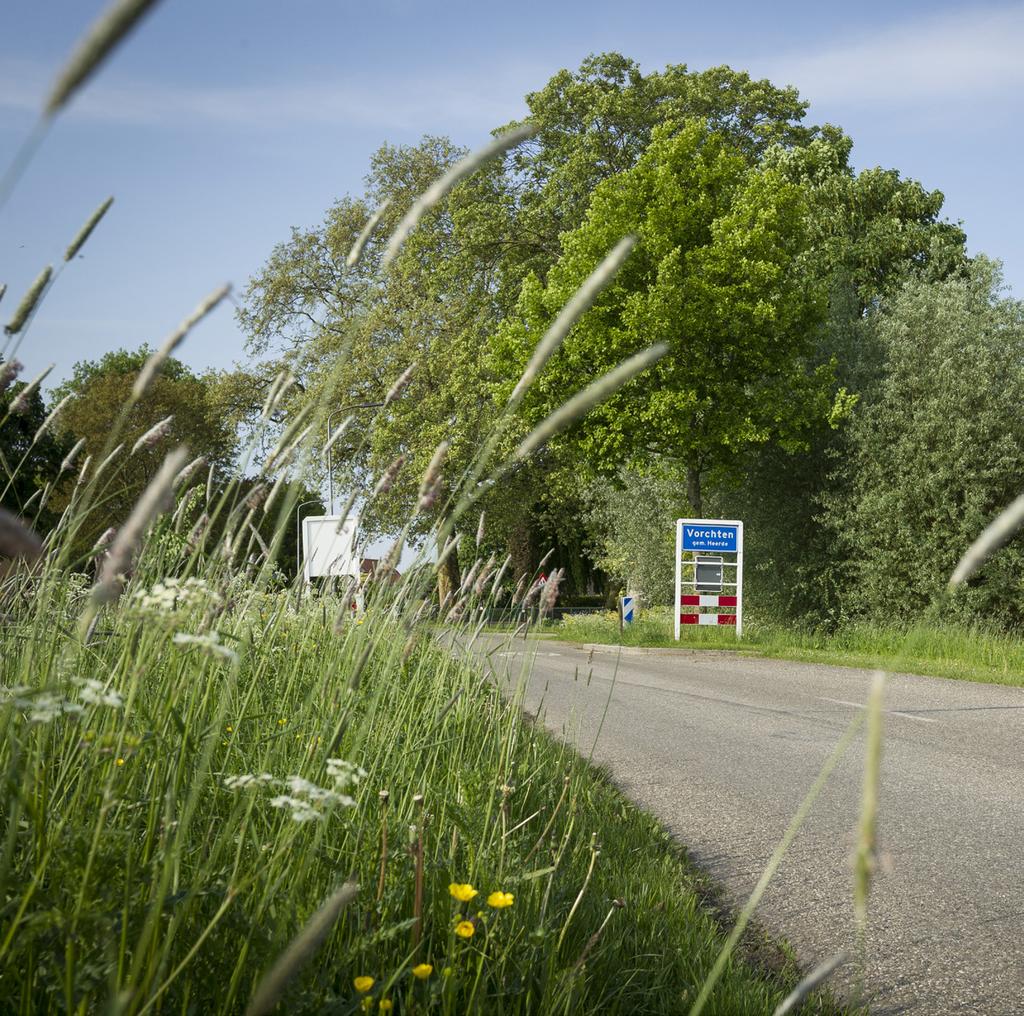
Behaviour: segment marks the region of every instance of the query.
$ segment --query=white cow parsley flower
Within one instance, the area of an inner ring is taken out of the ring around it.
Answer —
[[[219,635],[215,632],[208,635],[196,635],[184,632],[179,632],[174,635],[172,640],[174,644],[183,646],[188,645],[203,649],[211,654],[221,656],[236,665],[239,661],[239,657],[234,651],[220,642]]]
[[[77,678],[76,682],[80,687],[78,694],[79,700],[88,705],[100,705],[118,709],[123,707],[124,701],[119,692],[109,688],[100,681],[89,678]]]

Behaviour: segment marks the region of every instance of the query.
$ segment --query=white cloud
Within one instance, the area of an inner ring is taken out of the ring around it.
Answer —
[[[905,109],[942,103],[955,104],[991,100],[1004,110],[1008,102],[1019,108],[1021,90],[1024,85],[1024,5],[1009,7],[976,7],[864,30],[852,42],[808,55],[803,51],[767,61],[761,67],[774,81],[796,85],[804,97],[818,103]]]
[[[523,64],[398,76],[389,74],[376,81],[363,77],[346,80],[301,81],[263,85],[217,86],[168,85],[109,76],[92,85],[75,99],[67,115],[71,118],[130,125],[217,125],[274,130],[303,124],[342,127],[371,127],[425,131],[472,127],[485,131],[525,113],[521,97],[538,80],[544,80],[551,71]],[[40,110],[49,80],[41,65],[9,62],[0,68],[0,109],[32,113]]]

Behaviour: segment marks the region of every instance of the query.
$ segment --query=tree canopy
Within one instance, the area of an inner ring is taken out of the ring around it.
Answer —
[[[774,170],[751,167],[742,151],[702,120],[661,126],[634,167],[597,185],[584,224],[562,237],[562,256],[549,273],[546,286],[532,275],[524,284],[515,317],[506,321],[496,340],[496,354],[514,377],[554,315],[621,237],[635,233],[638,243],[619,274],[573,331],[531,391],[528,416],[544,415],[581,381],[599,377],[621,359],[656,341],[668,342],[671,352],[653,370],[631,383],[589,415],[571,437],[597,470],[611,474],[622,465],[651,455],[677,461],[687,468],[694,510],[700,513],[700,478],[709,471],[728,469],[747,444],[796,443],[813,420],[843,411],[843,397],[834,398],[830,369],[808,370],[806,361],[824,312],[823,292],[795,270],[806,247],[806,206],[800,189]]]

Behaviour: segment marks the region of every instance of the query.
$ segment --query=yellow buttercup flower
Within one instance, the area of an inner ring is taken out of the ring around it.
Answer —
[[[451,883],[449,886],[449,891],[452,897],[461,902],[468,902],[478,895],[478,891],[473,888],[471,884],[465,884]]]
[[[393,1009],[393,1004],[391,1000],[385,998],[380,1000],[378,1008],[382,1012],[389,1012]]]
[[[514,897],[511,893],[499,891],[495,891],[490,894],[487,899],[487,904],[493,908],[500,909],[512,906],[514,901]]]
[[[356,990],[361,993],[365,993],[371,990],[375,982],[374,978],[369,976],[359,976],[354,979],[353,983]]]
[[[470,921],[463,920],[456,925],[455,932],[459,937],[466,939],[472,937],[475,932],[475,925]]]
[[[433,966],[428,963],[422,963],[412,968],[412,973],[418,980],[425,980],[429,978],[433,971]]]

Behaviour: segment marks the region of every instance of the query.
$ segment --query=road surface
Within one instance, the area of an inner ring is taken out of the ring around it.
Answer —
[[[587,650],[555,642],[493,641],[487,645],[492,665],[514,682],[533,657],[525,708],[540,713],[546,726],[609,769],[618,786],[677,836],[738,907],[745,901],[804,796],[867,696],[872,675],[865,671],[708,652]],[[871,1012],[881,1014],[1024,1014],[1024,689],[893,674],[886,685],[879,825],[881,868],[871,897],[866,984]],[[863,780],[863,735],[859,736],[833,774],[762,901],[757,915],[764,926],[789,941],[807,968],[854,944],[850,863]],[[848,967],[830,982],[840,991],[851,990],[853,971]]]

